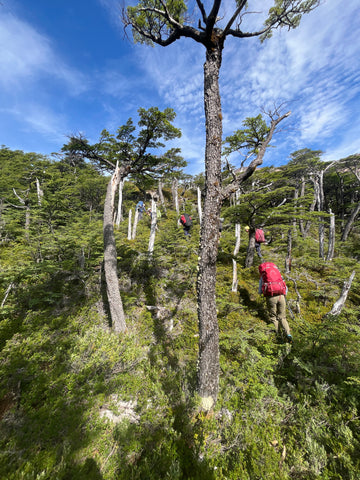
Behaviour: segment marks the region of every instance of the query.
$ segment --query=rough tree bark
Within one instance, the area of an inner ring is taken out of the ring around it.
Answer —
[[[163,184],[161,179],[159,179],[158,184],[158,191],[160,202],[165,214],[166,214],[166,207],[165,200],[163,192]]]
[[[285,261],[285,273],[290,273],[291,269],[291,261],[292,241],[292,233],[291,229],[288,230],[287,245],[287,253]]]
[[[132,239],[131,226],[132,228],[132,211],[130,208],[129,212],[128,221],[128,232],[127,239],[130,240]]]
[[[155,43],[166,47],[182,37],[190,38],[206,47],[206,59],[204,69],[204,98],[206,135],[205,158],[205,196],[203,210],[203,221],[201,225],[197,286],[199,334],[198,390],[203,409],[211,409],[217,399],[219,379],[219,353],[218,338],[219,334],[216,310],[215,285],[216,279],[216,260],[218,248],[220,208],[222,200],[239,188],[238,185],[225,191],[221,191],[221,166],[222,118],[219,88],[219,75],[225,38],[229,35],[240,38],[257,36],[264,38],[271,35],[271,31],[285,25],[289,28],[296,28],[302,15],[309,12],[318,5],[319,0],[309,0],[305,2],[289,1],[277,1],[274,8],[270,9],[268,19],[261,29],[253,32],[245,32],[240,29],[248,2],[244,0],[235,3],[235,7],[222,29],[218,23],[222,0],[214,0],[208,14],[202,1],[197,2],[199,16],[193,24],[192,20],[197,15],[187,15],[185,3],[157,2],[151,1],[140,1],[138,5],[128,7],[123,16],[125,26],[131,25],[136,40],[149,43]],[[269,134],[260,147],[256,159],[247,167],[246,172],[237,176],[237,182],[243,181],[250,176],[261,163],[276,126],[287,114],[272,123]]]
[[[150,235],[148,248],[148,252],[150,256],[153,254],[155,240],[157,221],[157,206],[155,201],[152,197],[151,204],[151,220]]]
[[[235,224],[235,247],[233,253],[233,257],[234,257],[238,254],[240,246],[240,224]],[[237,292],[238,281],[237,270],[237,263],[235,259],[236,258],[232,259],[233,267],[233,273],[232,288],[232,292]]]
[[[332,261],[334,255],[335,243],[335,217],[330,208],[330,222],[329,233],[328,250],[326,258],[326,261]]]
[[[247,250],[247,254],[245,260],[245,265],[244,263],[245,268],[249,268],[252,267],[254,261],[255,249],[255,227],[251,226],[250,225],[250,229],[248,233],[249,235],[249,240]]]
[[[175,177],[172,182],[172,190],[173,204],[177,214],[177,217],[179,214],[179,210],[178,191],[178,181]]]
[[[208,411],[217,401],[219,378],[219,332],[217,319],[215,286],[216,282],[216,263],[219,235],[219,222],[221,206],[221,161],[222,127],[221,104],[218,80],[222,57],[222,51],[223,43],[214,48],[207,49],[204,67],[204,98],[206,125],[205,185],[205,194],[203,212],[206,222],[201,223],[197,287],[199,335],[198,384],[198,390],[202,407]]]
[[[233,263],[233,275],[232,288],[232,292],[236,292],[237,290],[238,283],[237,270],[237,263],[235,259],[239,251],[240,247],[240,243],[241,237],[240,238],[241,231],[240,224],[236,223],[238,224],[235,224],[235,247],[234,247],[232,263]],[[238,205],[239,203],[240,192],[238,189],[230,198],[234,197],[234,205]]]
[[[137,208],[135,208],[134,219],[133,225],[131,238],[134,240],[136,238],[137,226],[138,222],[139,212]]]
[[[118,229],[123,218],[122,213],[122,206],[123,192],[124,182],[122,179],[119,183],[118,192],[118,203],[116,219],[115,223]]]
[[[352,212],[345,226],[344,230],[342,234],[341,241],[345,242],[347,239],[352,227],[355,220],[360,211],[360,202],[359,202]]]
[[[201,226],[202,216],[202,212],[201,195],[201,191],[199,187],[197,187],[197,200],[198,210],[199,222]]]
[[[321,180],[321,175],[315,174],[311,179],[313,183],[314,187],[314,197],[317,209],[317,211],[321,212],[323,208],[322,198],[321,193],[321,185],[320,178]],[[323,217],[320,217],[319,222],[318,230],[319,234],[319,258],[324,259],[324,228]],[[324,172],[319,172],[321,174]]]
[[[119,333],[126,330],[125,316],[122,301],[120,295],[117,268],[117,256],[114,232],[113,223],[113,214],[115,197],[115,193],[119,183],[122,179],[119,167],[116,164],[116,168],[108,184],[104,207],[103,237],[104,245],[104,267],[107,295],[111,317],[111,321],[114,332]]]

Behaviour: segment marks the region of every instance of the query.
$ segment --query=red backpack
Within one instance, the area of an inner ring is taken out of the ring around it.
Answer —
[[[286,283],[282,278],[281,274],[276,265],[270,262],[266,262],[258,266],[260,274],[262,278],[262,292],[264,296],[286,295]]]
[[[261,229],[256,229],[255,236],[255,241],[258,243],[264,243],[266,242],[263,230]]]
[[[182,214],[180,218],[180,221],[183,226],[190,227],[192,226],[192,220],[191,216],[185,213],[186,214]]]

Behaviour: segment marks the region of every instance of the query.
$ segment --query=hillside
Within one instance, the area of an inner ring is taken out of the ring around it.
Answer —
[[[196,375],[198,343],[196,287],[199,227],[195,189],[187,188],[181,200],[195,220],[190,240],[184,236],[171,201],[171,188],[165,188],[166,212],[162,205],[153,254],[148,254],[150,219],[147,215],[139,222],[135,240],[128,240],[127,214],[144,194],[130,181],[124,191],[123,220],[115,231],[117,250],[119,283],[128,330],[119,336],[110,329],[102,275],[102,211],[107,179],[85,166],[75,171],[63,165],[46,164],[46,176],[41,183],[45,194],[40,205],[34,187],[30,187],[30,227],[25,229],[25,210],[10,207],[16,199],[9,200],[13,185],[22,198],[25,174],[16,179],[16,164],[25,166],[24,158],[11,152],[12,177],[1,184],[2,210],[1,226],[0,331],[0,480],[62,479],[239,479],[244,480],[267,479],[358,479],[359,466],[360,310],[359,223],[355,224],[346,242],[340,242],[341,226],[337,225],[334,260],[319,259],[318,224],[315,216],[305,239],[295,224],[292,238],[291,271],[285,274],[289,221],[275,222],[264,229],[273,242],[262,247],[264,259],[277,263],[289,287],[287,316],[295,342],[291,346],[274,333],[272,325],[268,324],[264,298],[258,294],[260,259],[255,255],[253,266],[244,268],[249,236],[242,227],[240,249],[236,257],[238,269],[238,292],[231,292],[235,239],[233,217],[226,204],[217,265],[217,301],[220,332],[220,394],[214,411],[206,413],[199,410],[196,395]],[[355,276],[342,312],[338,316],[327,315],[354,270]],[[29,166],[39,161],[42,169],[46,160],[30,158]],[[9,152],[3,152],[3,170],[6,162]]]

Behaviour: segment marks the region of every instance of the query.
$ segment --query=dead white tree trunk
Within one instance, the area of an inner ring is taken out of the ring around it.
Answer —
[[[306,238],[309,232],[311,225],[311,224],[310,220],[306,221],[306,222],[305,226],[304,223],[302,219],[300,219],[299,223],[300,227],[300,231],[303,238]],[[306,184],[305,179],[303,176],[301,179],[301,192],[300,196],[303,197],[305,196],[305,188]],[[313,212],[315,209],[317,199],[315,193],[314,196],[311,206],[310,204],[309,212]]]
[[[128,223],[128,232],[127,239],[130,240],[132,239],[131,226],[132,228],[132,211],[130,208],[129,212]]]
[[[40,207],[42,203],[42,199],[44,194],[42,189],[41,188],[40,183],[37,177],[36,180],[36,185],[37,191],[38,203]]]
[[[347,296],[351,287],[351,285],[355,275],[355,271],[353,271],[348,281],[345,281],[343,287],[340,297],[334,304],[331,311],[326,315],[339,315],[341,312],[343,308],[347,298]]]
[[[20,208],[25,209],[25,236],[26,240],[29,240],[30,219],[30,204],[28,196],[29,196],[29,191],[28,189],[25,193],[25,198],[21,198],[16,191],[13,187],[13,191],[15,195],[22,205],[23,206],[18,206],[14,205],[15,208]]]
[[[136,207],[134,217],[134,221],[133,225],[131,238],[134,240],[136,237],[137,228],[139,213],[138,209]]]
[[[326,261],[332,261],[334,255],[335,241],[335,217],[330,208],[330,222],[329,233],[328,250],[327,254]]]
[[[235,247],[233,252],[233,256],[236,257],[239,251],[240,245],[240,233],[241,231],[240,224],[235,224]],[[237,268],[237,263],[234,257],[232,260],[233,266],[233,275],[232,288],[232,292],[237,292],[238,283]]]
[[[238,224],[235,224],[235,245],[233,253],[233,260],[232,258],[233,269],[232,292],[236,292],[237,291],[238,283],[237,268],[236,255],[238,254],[240,247],[240,237],[241,231],[240,224],[236,223]],[[240,202],[240,191],[239,189],[234,192],[234,206],[239,204]]]
[[[179,210],[178,191],[178,181],[175,177],[172,182],[172,190],[173,202],[175,210],[176,210],[177,216],[179,215]]]
[[[323,206],[321,192],[321,175],[324,172],[320,172],[319,174],[316,173],[312,179],[311,179],[313,183],[314,187],[314,196],[316,203],[317,211],[321,212]],[[319,220],[318,233],[319,231],[319,258],[324,259],[324,228],[323,217],[320,217]]]
[[[1,304],[1,308],[4,307],[6,301],[10,292],[12,289],[14,285],[13,283],[10,283],[6,290],[5,295]]]
[[[123,218],[122,214],[122,210],[123,190],[124,182],[122,179],[119,183],[118,194],[118,205],[116,219],[116,225],[118,229],[121,222]]]
[[[103,228],[104,250],[104,265],[106,288],[113,330],[117,333],[122,332],[126,330],[126,324],[122,301],[120,295],[117,268],[117,255],[113,224],[113,214],[115,198],[115,194],[119,183],[122,179],[120,170],[117,163],[114,173],[108,185],[107,190],[104,207],[104,221]]]
[[[198,210],[199,222],[201,226],[202,216],[202,212],[201,195],[201,191],[199,187],[197,187],[197,200]]]
[[[151,223],[150,234],[148,250],[149,255],[153,254],[155,239],[157,220],[157,207],[154,198],[152,198],[151,205]]]

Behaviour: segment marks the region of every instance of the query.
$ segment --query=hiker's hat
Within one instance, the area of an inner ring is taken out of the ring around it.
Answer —
[[[245,226],[245,231],[249,231],[250,227],[249,226]]]

